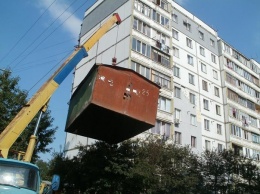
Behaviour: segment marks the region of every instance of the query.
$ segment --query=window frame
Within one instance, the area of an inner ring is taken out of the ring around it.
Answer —
[[[191,136],[191,146],[192,148],[196,148],[197,146],[197,138],[195,136]]]
[[[173,29],[172,30],[172,37],[177,40],[179,40],[179,32],[177,30]]]
[[[216,64],[216,57],[212,52],[211,55],[211,61]]]
[[[204,80],[202,80],[202,88],[203,90],[208,92],[208,82]]]
[[[196,95],[190,92],[189,95],[190,103],[194,105],[196,104]]]
[[[174,86],[174,97],[181,99],[181,88],[176,86]]]
[[[190,38],[186,37],[186,46],[192,49],[193,47],[192,40]]]
[[[213,78],[217,80],[218,80],[218,72],[217,71],[213,69]]]
[[[188,64],[194,66],[194,60],[192,56],[188,54],[187,55],[187,60]]]
[[[204,110],[210,111],[209,110],[209,101],[207,99],[203,99],[203,106]]]
[[[220,105],[215,104],[217,105],[215,106],[216,108],[216,114],[220,116],[221,116],[221,109]]]
[[[196,115],[192,114],[190,114],[190,123],[191,125],[196,126]]]
[[[207,74],[207,68],[206,64],[202,63],[201,64],[201,71],[206,74]]]
[[[172,106],[171,103],[171,99],[167,98],[163,96],[159,96],[158,101],[158,108],[159,110],[164,111],[170,113],[171,111]]]
[[[198,31],[199,35],[199,38],[202,40],[204,40],[204,33],[200,31]]]
[[[210,121],[209,120],[204,118],[204,130],[209,131],[210,131]]]
[[[173,46],[172,49],[173,47],[173,56],[177,57],[178,59],[179,57],[179,49],[177,47]]]
[[[205,149],[206,151],[210,151],[211,149],[211,141],[207,140],[205,140]]]
[[[220,91],[218,87],[214,86],[214,95],[218,97],[220,97]]]
[[[217,134],[222,135],[222,125],[218,123],[217,124]]]
[[[181,145],[182,143],[182,133],[177,131],[175,131],[174,136],[174,143],[177,144]]]
[[[205,48],[204,48],[200,46],[199,48],[200,50],[200,55],[205,57]]]
[[[180,68],[176,66],[173,67],[174,71],[174,76],[180,78]]]
[[[189,73],[188,72],[189,82],[190,84],[195,85],[195,76],[193,74]]]

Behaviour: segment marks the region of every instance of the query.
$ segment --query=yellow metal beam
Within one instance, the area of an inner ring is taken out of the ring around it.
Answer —
[[[122,23],[121,22],[121,20],[118,14],[116,12],[112,17],[107,20],[105,24],[104,24],[85,42],[82,46],[83,47],[84,47],[86,51],[89,51],[102,36],[107,33],[115,23],[118,24]]]
[[[49,101],[50,97],[58,87],[59,86],[56,82],[52,81],[50,81],[43,85],[41,89],[35,94],[25,107],[24,106],[21,110],[11,122],[0,135],[0,149],[4,158],[7,158],[8,152],[10,148],[12,145],[35,116],[42,107]]]

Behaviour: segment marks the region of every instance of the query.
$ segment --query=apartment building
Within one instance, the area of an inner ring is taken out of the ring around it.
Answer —
[[[217,41],[218,37],[216,31],[204,23],[195,16],[190,13],[177,4],[171,1],[172,11],[171,10],[172,32],[173,63],[174,83],[174,95],[175,93],[174,104],[175,112],[180,112],[181,114],[180,124],[174,128],[176,134],[181,133],[186,134],[186,138],[190,138],[188,134],[192,131],[191,138],[196,137],[199,146],[201,150],[221,150],[225,148],[225,141],[223,109],[223,99],[221,87],[220,70],[219,66]],[[181,125],[182,123],[189,123],[193,127]],[[182,94],[181,100],[177,94],[180,90]],[[178,119],[179,113],[174,115]],[[188,102],[190,108],[186,108],[189,106],[184,102]],[[195,127],[193,120],[196,122]],[[189,144],[187,140],[185,144]]]
[[[260,99],[259,67],[259,63],[242,55],[240,52],[233,48],[226,42],[220,39],[218,43],[220,53],[221,75],[224,99],[225,124],[227,141],[227,147],[234,150],[236,153],[260,161],[260,147],[259,145],[260,141],[260,122],[259,124],[260,117],[259,113],[260,109]]]
[[[84,42],[104,21],[114,13],[118,13],[123,21],[119,26],[115,26],[88,52],[89,56],[81,61],[76,68],[73,84],[73,92],[95,63],[112,64],[112,58],[116,57],[118,66],[132,69],[161,86],[160,95],[158,102],[157,120],[153,128],[139,135],[139,138],[145,139],[152,135],[162,140],[190,147],[196,154],[206,150],[223,150],[227,146],[234,149],[242,144],[235,143],[238,137],[232,134],[228,127],[233,126],[230,122],[236,120],[228,116],[228,104],[232,101],[227,98],[228,82],[222,80],[226,78],[225,53],[221,47],[222,42],[219,38],[217,32],[213,29],[172,0],[99,0],[86,11],[81,30],[80,41]],[[78,153],[77,146],[91,144],[96,140],[67,133],[65,146],[66,156],[72,157]],[[260,140],[256,129],[250,131],[252,140],[250,145],[256,141]],[[249,120],[249,115],[256,119],[259,117],[251,110],[247,110]],[[247,146],[253,153],[258,151],[257,147]],[[253,64],[257,65],[256,61],[251,61],[249,66]],[[257,76],[256,72],[252,71],[252,75]],[[251,100],[257,104],[258,100]],[[251,87],[256,89],[256,85]]]

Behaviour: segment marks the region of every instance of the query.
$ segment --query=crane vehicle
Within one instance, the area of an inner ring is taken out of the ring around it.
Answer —
[[[34,134],[30,137],[30,141],[26,152],[23,161],[7,159],[9,150],[10,148],[31,121],[39,111],[44,111],[48,102],[52,95],[62,82],[81,60],[87,56],[87,53],[104,34],[115,24],[120,24],[121,20],[118,14],[116,12],[81,46],[75,48],[75,50],[50,78],[49,78],[22,109],[3,131],[0,136],[0,149],[2,158],[0,158],[0,193],[40,193],[40,174],[39,169],[37,166],[30,163],[33,151],[35,146],[37,130],[35,130]]]

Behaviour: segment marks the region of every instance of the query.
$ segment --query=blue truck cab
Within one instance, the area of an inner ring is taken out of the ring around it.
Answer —
[[[24,162],[16,160],[10,159],[0,158],[0,193],[3,194],[37,194],[39,193],[40,183],[41,182],[40,177],[39,168],[35,165],[28,162]]]

